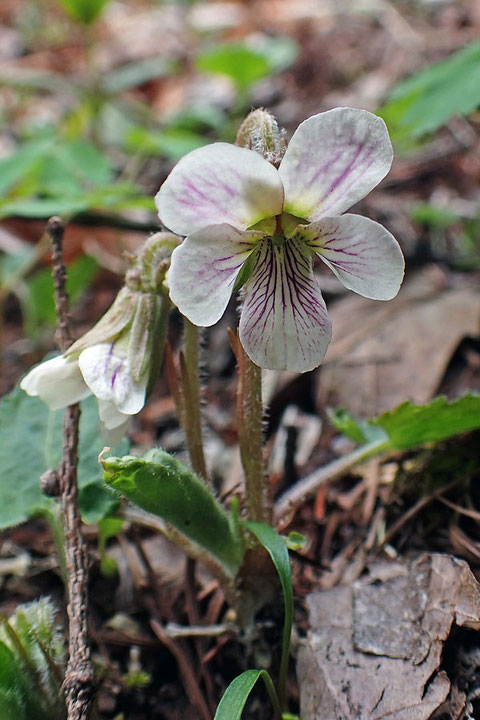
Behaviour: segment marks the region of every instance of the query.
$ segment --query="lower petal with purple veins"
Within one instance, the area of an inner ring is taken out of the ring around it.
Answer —
[[[331,327],[326,308],[320,289],[313,276],[311,252],[293,238],[279,245],[269,239],[262,241],[251,277],[245,286],[244,302],[240,322],[240,339],[247,353],[256,364],[263,368],[303,372],[313,369],[321,363],[331,338]]]
[[[132,415],[138,413],[144,405],[147,381],[147,375],[138,382],[133,380],[126,356],[126,350],[120,347],[120,343],[103,343],[86,349],[81,353],[78,362],[85,381],[97,398],[114,404],[119,412],[128,415]]]

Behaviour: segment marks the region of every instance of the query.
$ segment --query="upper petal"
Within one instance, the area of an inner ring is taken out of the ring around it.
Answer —
[[[86,384],[79,369],[77,360],[60,355],[44,362],[33,368],[20,382],[20,386],[29,396],[38,396],[48,405],[51,410],[57,410],[78,402],[92,393]]]
[[[383,226],[367,218],[352,214],[347,214],[334,218],[326,218],[306,226],[299,226],[295,237],[307,243],[335,273],[344,286],[368,298],[380,300],[389,300],[397,294],[404,275],[404,258],[398,242]]]
[[[326,216],[336,215],[345,211],[371,191],[389,171],[393,158],[393,151],[384,120],[367,111],[348,108],[337,108],[308,118],[302,123],[293,135],[279,169],[285,192],[284,210],[288,213],[314,221]]]
[[[210,326],[217,322],[223,314],[229,301],[239,270],[259,241],[265,236],[262,232],[243,231],[226,224],[207,227],[188,236],[181,245],[174,250],[168,275],[168,282],[171,300],[186,317],[193,323],[200,326]]]
[[[247,353],[256,364],[263,368],[305,372],[321,364],[331,337],[331,326],[320,290],[313,276],[311,253],[293,238],[279,247],[270,240],[262,241],[251,278],[245,286],[245,294],[240,323],[240,339]]]
[[[103,343],[86,349],[80,354],[78,362],[85,381],[95,395],[100,400],[108,401],[114,404],[119,412],[128,415],[134,414],[140,411],[144,404],[148,378],[146,376],[139,382],[134,381],[127,361],[126,352],[118,343]]]
[[[277,170],[256,152],[225,143],[216,143],[192,151],[179,161],[161,187],[155,199],[161,221],[172,231],[181,235],[187,235],[208,225],[227,223],[244,230],[265,218],[280,214],[283,202],[283,187]]]

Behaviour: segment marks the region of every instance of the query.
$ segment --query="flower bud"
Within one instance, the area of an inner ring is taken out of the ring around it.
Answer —
[[[126,273],[125,284],[109,309],[94,327],[75,342],[65,353],[34,368],[22,381],[21,386],[28,394],[40,396],[53,410],[79,401],[92,392],[99,400],[99,414],[102,425],[111,444],[118,442],[131,416],[140,410],[157,377],[163,357],[169,310],[171,306],[165,281],[172,251],[180,243],[180,238],[170,233],[158,233],[148,239],[138,255],[129,258],[130,266]]]
[[[236,139],[236,145],[250,149],[258,153],[273,165],[278,166],[286,150],[286,143],[283,131],[279,129],[277,122],[274,116],[266,110],[260,109],[256,109],[247,116],[240,127]]]

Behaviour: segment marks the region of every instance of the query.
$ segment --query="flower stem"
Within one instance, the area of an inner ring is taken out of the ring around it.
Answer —
[[[199,372],[199,334],[198,327],[192,324],[188,319],[184,317],[184,349],[180,357],[184,404],[182,422],[186,436],[189,453],[193,469],[198,474],[206,480],[207,472],[203,449],[203,440],[200,408],[201,404]]]
[[[237,393],[237,421],[241,459],[245,474],[246,490],[246,505],[248,521],[271,523],[273,514],[272,496],[265,467],[263,451],[263,429],[262,381],[261,368],[251,361],[242,346],[239,339],[235,337],[235,353],[237,358],[239,379]]]

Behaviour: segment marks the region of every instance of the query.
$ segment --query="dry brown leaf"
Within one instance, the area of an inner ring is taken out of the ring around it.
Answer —
[[[406,282],[395,299],[387,303],[369,300],[356,295],[350,295],[334,304],[330,312],[333,328],[333,339],[322,367],[322,378],[318,399],[320,405],[343,406],[358,416],[371,416],[391,409],[406,400],[418,403],[426,402],[434,394],[455,349],[465,335],[478,335],[480,328],[480,293],[469,287],[448,287],[437,268],[429,268]]]
[[[449,556],[433,554],[423,556],[412,564],[380,562],[370,567],[368,576],[352,584],[309,595],[310,631],[298,655],[297,674],[299,678],[302,720],[428,720],[449,695],[450,681],[445,672],[439,669],[444,644],[453,623],[474,627],[480,619],[480,587],[465,562]]]

